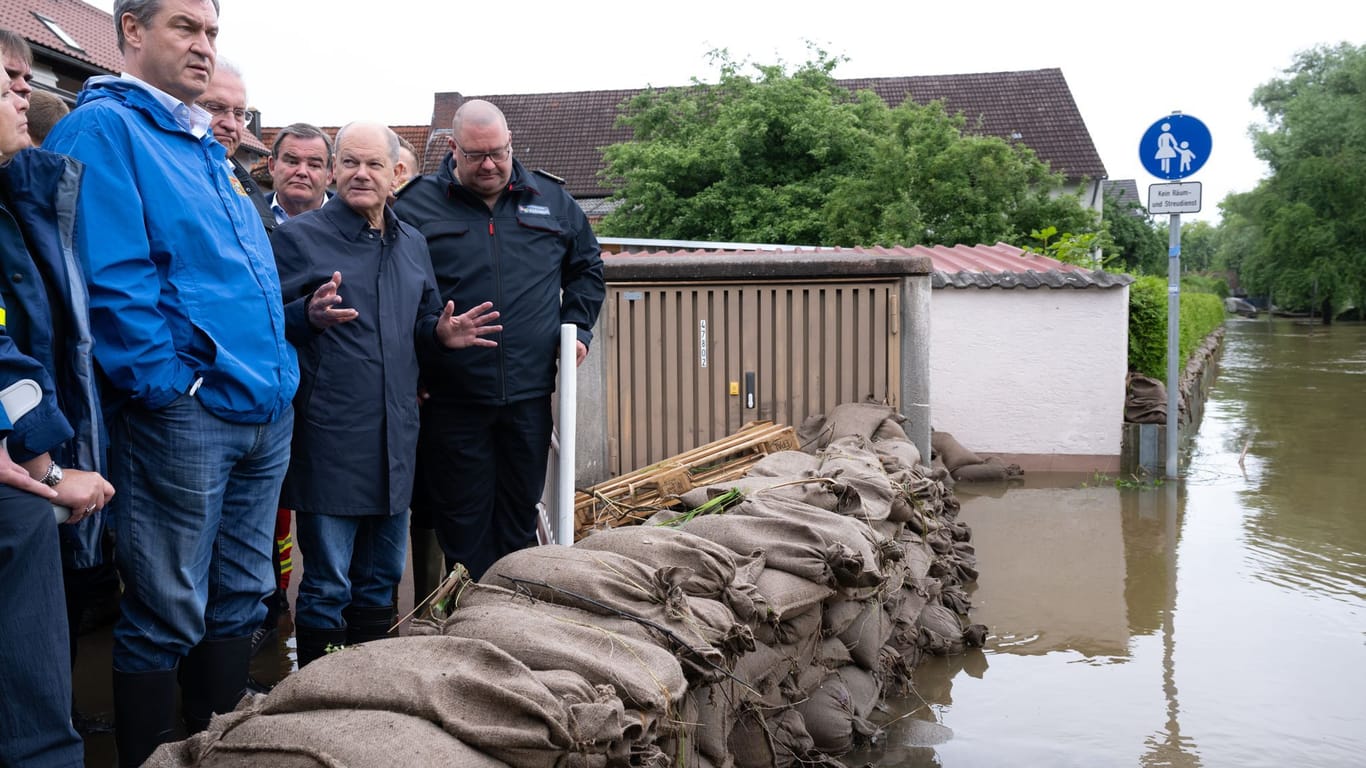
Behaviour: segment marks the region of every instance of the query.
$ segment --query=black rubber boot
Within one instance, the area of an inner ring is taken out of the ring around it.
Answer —
[[[332,629],[316,629],[296,624],[295,631],[297,649],[298,665],[300,670],[309,663],[325,655],[329,646],[345,646],[348,642],[348,628]]]
[[[180,675],[182,715],[188,734],[194,734],[206,729],[213,714],[230,712],[238,705],[245,691],[251,655],[253,635],[246,635],[236,638],[217,640],[203,640],[190,651],[180,664]]]
[[[160,744],[174,740],[177,680],[176,669],[134,673],[121,672],[115,668],[113,672],[113,694],[116,724],[115,735],[119,768],[139,768]]]
[[[347,644],[352,645],[390,637],[389,629],[394,623],[395,612],[392,606],[379,606],[371,607],[351,605],[344,609],[343,616],[347,624]]]

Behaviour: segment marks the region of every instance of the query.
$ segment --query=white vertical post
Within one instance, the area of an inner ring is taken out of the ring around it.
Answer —
[[[575,457],[576,438],[577,326],[573,324],[562,324],[560,328],[558,427],[559,448],[556,517],[556,543],[568,546],[574,543]]]

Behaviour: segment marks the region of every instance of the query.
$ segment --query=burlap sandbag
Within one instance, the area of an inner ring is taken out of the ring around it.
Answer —
[[[826,674],[822,682],[811,691],[806,699],[796,704],[796,708],[801,714],[808,733],[812,739],[815,748],[825,753],[836,756],[849,752],[862,740],[867,740],[879,730],[864,716],[860,716],[855,710],[854,698],[839,670]]]
[[[417,766],[460,766],[464,768],[505,768],[509,765],[465,744],[428,720],[396,712],[358,709],[327,709],[265,716],[255,709],[239,707],[238,711],[215,717],[206,730],[184,741],[161,745],[144,764],[143,768],[385,768],[413,768]],[[585,759],[577,762],[564,761],[561,765],[590,767],[607,763]],[[525,765],[552,765],[538,760]]]
[[[796,766],[839,766],[828,757],[818,752],[801,716],[795,709],[765,710],[758,708],[745,708],[737,720],[731,733],[729,748],[738,768],[792,768]]]
[[[875,673],[857,665],[848,665],[837,669],[837,673],[844,683],[850,694],[854,713],[861,718],[871,718],[884,695],[883,688]]]
[[[674,633],[667,627],[656,625],[649,621],[639,621],[620,616],[604,616],[575,608],[546,602],[527,595],[491,585],[475,584],[465,589],[459,599],[459,605],[464,608],[494,607],[499,608],[510,606],[515,609],[535,612],[545,619],[588,627],[617,636],[628,637],[643,643],[648,643],[668,652],[677,659],[689,681],[713,681],[724,678],[731,659],[720,649],[695,637],[685,638]],[[719,605],[712,601],[705,601],[713,605]]]
[[[820,604],[836,592],[832,587],[812,581],[779,568],[766,568],[760,573],[755,585],[757,590],[764,596],[764,600],[770,611],[769,617],[776,622],[805,611]]]
[[[1124,411],[1124,421],[1132,423],[1154,423],[1161,424],[1166,422],[1167,403],[1168,399],[1166,388],[1161,380],[1130,372],[1126,382],[1126,399]]]
[[[849,436],[833,441],[818,454],[821,458],[820,474],[831,479],[840,502],[835,511],[869,522],[884,520],[888,518],[895,491],[879,457],[873,450],[867,439],[859,436]]]
[[[818,635],[821,625],[822,606],[817,604],[800,611],[790,612],[778,621],[762,625],[754,630],[756,641],[778,646],[789,645],[800,642],[810,635]]]
[[[919,632],[918,643],[921,650],[931,655],[943,656],[960,654],[964,651],[963,626],[958,616],[940,603],[935,602],[925,605],[917,617],[917,627]]]
[[[784,497],[834,511],[841,501],[833,483],[822,477],[775,477],[750,474],[719,483],[695,487],[679,495],[679,499],[686,508],[694,509],[713,499],[735,490],[739,491],[746,498],[761,495],[772,495]]]
[[[884,470],[890,474],[900,470],[910,470],[920,465],[922,458],[918,449],[915,444],[905,439],[886,439],[872,441],[871,447],[882,463]]]
[[[683,586],[695,573],[689,568],[674,566],[657,567],[611,551],[596,551],[558,545],[546,545],[513,552],[493,563],[482,577],[480,583],[513,589],[551,603],[573,607],[604,616],[627,614],[666,627],[690,644],[707,643],[727,654],[744,651],[749,629],[737,621],[730,609],[713,600],[697,597],[689,598]]]
[[[697,516],[680,526],[683,530],[722,545],[739,554],[763,552],[767,569],[779,569],[818,584],[833,586],[836,582],[835,569],[856,574],[862,570],[862,562],[854,562],[855,553],[829,540],[818,531],[805,526],[790,526],[782,519],[760,519],[725,514]]]
[[[281,681],[261,703],[260,712],[268,716],[328,709],[392,711],[428,720],[464,743],[512,765],[559,766],[570,751],[604,752],[623,737],[622,701],[599,693],[592,701],[565,702],[555,697],[521,660],[519,655],[483,639],[435,636],[410,636],[370,642],[326,655]]]
[[[512,603],[457,607],[439,629],[443,634],[485,640],[504,650],[533,670],[575,670],[593,685],[613,685],[626,707],[657,715],[672,712],[686,691],[686,681],[680,663],[674,654],[654,644],[623,633],[610,632],[594,622],[595,616],[582,611],[581,621],[571,621]]]
[[[877,669],[879,649],[887,643],[893,633],[894,617],[887,612],[881,600],[873,599],[853,603],[860,608],[851,621],[835,635],[849,648],[852,659],[865,670]]]
[[[767,613],[762,597],[754,588],[750,565],[757,559],[762,560],[762,554],[741,554],[677,527],[643,526],[624,526],[595,533],[577,542],[574,548],[595,551],[608,551],[658,567],[674,566],[692,571],[680,585],[687,595],[718,600],[730,608],[740,622],[752,626]]]
[[[725,516],[751,517],[767,520],[780,520],[793,535],[800,534],[800,540],[828,541],[839,556],[830,562],[835,585],[841,588],[876,588],[886,580],[880,566],[884,560],[902,556],[900,547],[880,537],[865,523],[856,519],[780,498],[747,499]],[[773,561],[770,552],[769,567],[782,567]]]
[[[950,433],[935,430],[931,434],[931,448],[938,458],[942,459],[944,465],[950,473],[954,473],[961,467],[981,463],[985,460],[965,447]]]
[[[981,464],[972,464],[961,467],[953,472],[953,476],[956,481],[966,483],[979,483],[1002,482],[1023,476],[1023,472],[1017,464],[1006,465],[999,457],[987,457]]]
[[[738,561],[752,556],[743,555],[678,528],[634,525],[599,531],[576,542],[575,549],[612,552],[655,567],[672,566],[687,568],[692,572],[681,584],[685,593],[696,596],[719,599],[727,588],[735,581]]]
[[[837,406],[830,414],[810,417],[798,427],[797,436],[804,450],[814,452],[825,447],[833,440],[852,435],[870,439],[889,421],[898,426],[905,419],[889,406],[873,403],[848,403]],[[894,434],[884,430],[883,434]],[[905,437],[903,429],[901,436]]]
[[[715,764],[723,764],[733,761],[726,747],[743,699],[737,698],[736,685],[717,684],[690,690],[687,697],[688,704],[684,709],[685,713],[695,713],[696,726],[692,731],[692,751]],[[685,761],[683,765],[691,765],[694,761]]]

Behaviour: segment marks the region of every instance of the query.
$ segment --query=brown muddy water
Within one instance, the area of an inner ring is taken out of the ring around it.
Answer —
[[[1036,475],[1008,488],[956,488],[977,548],[980,579],[973,593],[973,620],[991,628],[987,646],[964,657],[930,659],[917,670],[915,697],[889,702],[887,737],[881,747],[845,757],[849,765],[973,767],[978,766],[1366,766],[1366,386],[1366,325],[1311,326],[1264,320],[1230,320],[1219,370],[1197,433],[1183,445],[1182,480],[1138,487],[1099,477]]]
[[[887,736],[877,748],[844,757],[847,765],[967,768],[982,766],[1366,766],[1366,381],[1366,325],[1311,326],[1264,320],[1230,320],[1219,370],[1196,435],[1183,446],[1183,480],[1139,487],[1096,476],[1031,475],[1010,487],[957,487],[963,518],[973,529],[981,577],[973,592],[973,619],[992,631],[985,648],[957,658],[930,658],[918,669],[915,697],[889,701]],[[76,695],[84,711],[109,714],[108,630],[82,636]],[[291,667],[292,639],[255,663],[257,678],[273,682]],[[112,736],[94,736],[87,740],[87,767],[113,765]],[[404,583],[404,610],[411,606],[411,587]]]

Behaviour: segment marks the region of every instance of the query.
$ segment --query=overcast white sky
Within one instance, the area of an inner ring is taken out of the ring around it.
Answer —
[[[1265,172],[1247,137],[1248,126],[1265,118],[1248,102],[1254,88],[1290,67],[1296,52],[1321,44],[1366,44],[1366,6],[1340,0],[1222,3],[1113,4],[1070,0],[909,2],[856,0],[822,3],[691,0],[687,2],[530,0],[471,4],[410,0],[221,0],[219,52],[243,68],[252,105],[262,110],[266,125],[305,121],[329,126],[367,118],[395,124],[429,124],[435,91],[482,95],[685,85],[694,77],[715,81],[706,53],[724,47],[737,59],[795,65],[807,60],[806,40],[849,60],[834,72],[837,77],[879,77],[1060,68],[1111,179],[1135,179],[1144,198],[1153,179],[1139,163],[1138,142],[1150,124],[1175,110],[1200,118],[1212,132],[1213,149],[1203,169],[1187,180],[1202,182],[1203,211],[1183,218],[1218,221],[1217,204],[1227,193],[1252,189]],[[109,11],[114,0],[92,0]]]

